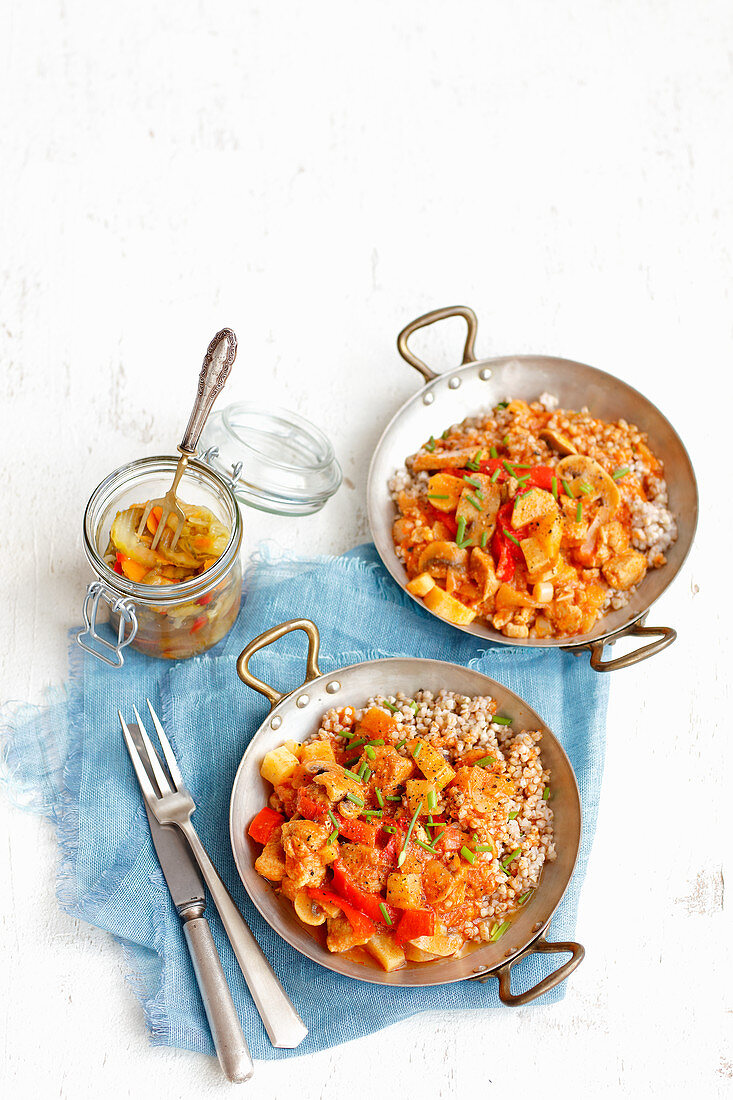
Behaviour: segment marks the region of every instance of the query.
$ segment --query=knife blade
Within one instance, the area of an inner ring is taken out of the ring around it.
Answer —
[[[187,842],[177,828],[159,823],[145,804],[154,848],[174,904],[183,924],[183,928],[220,1065],[231,1082],[244,1082],[252,1076],[253,1066],[250,1054],[204,911],[206,906],[205,884]],[[141,757],[150,780],[157,788],[137,724],[130,724],[128,728]]]

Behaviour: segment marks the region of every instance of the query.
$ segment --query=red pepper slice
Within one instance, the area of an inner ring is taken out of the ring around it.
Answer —
[[[361,937],[370,938],[376,933],[376,926],[372,920],[335,893],[324,888],[308,887],[307,892],[310,897],[321,903],[328,903],[339,907],[351,925],[355,933]]]
[[[199,605],[204,606],[209,604],[213,598],[213,594],[211,592],[200,597],[196,602]]]
[[[350,819],[344,818],[340,815],[335,815],[338,822],[339,833],[348,839],[356,843],[361,843],[371,847],[375,847],[377,834],[379,826],[374,824],[368,823],[355,819]]]
[[[404,942],[425,936],[433,936],[435,928],[435,913],[431,910],[406,910],[397,927],[395,934],[398,942]]]
[[[557,477],[556,472],[552,467],[546,466],[535,466],[530,469],[529,476],[531,484],[538,488],[548,491],[552,491],[552,479]]]
[[[192,634],[196,632],[205,626],[208,620],[206,615],[202,615],[196,619],[191,627],[190,632]]]
[[[296,810],[303,818],[321,823],[325,821],[328,813],[329,805],[327,801],[320,802],[312,796],[306,787],[300,787],[297,792],[296,801]]]
[[[427,517],[431,524],[437,522],[441,522],[448,530],[450,535],[454,537],[457,532],[457,523],[454,517],[448,513],[442,512],[430,505],[427,507]]]
[[[388,905],[381,896],[364,891],[350,878],[343,865],[338,860],[333,866],[333,888],[352,905],[372,920],[388,927],[391,925],[386,919],[379,905],[384,905],[393,926],[397,923],[398,911],[392,906]]]
[[[249,835],[258,843],[265,845],[269,840],[276,828],[284,823],[285,819],[283,815],[275,811],[269,807],[265,807],[253,818],[248,830]]]

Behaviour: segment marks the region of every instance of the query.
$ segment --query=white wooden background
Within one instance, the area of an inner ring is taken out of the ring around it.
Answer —
[[[419,381],[397,357],[393,338],[405,322],[428,308],[466,301],[480,315],[479,353],[546,352],[594,363],[643,389],[680,428],[700,477],[703,512],[697,543],[684,572],[653,610],[652,621],[677,626],[680,640],[667,653],[613,678],[601,818],[577,927],[588,952],[561,1005],[484,1015],[419,1018],[352,1045],[288,1063],[259,1064],[248,1094],[282,1100],[422,1094],[441,1100],[537,1093],[549,1097],[729,1096],[733,1073],[730,926],[724,915],[724,874],[730,879],[729,750],[730,587],[720,544],[730,538],[729,431],[721,406],[730,394],[733,134],[733,9],[727,0],[588,0],[583,4],[485,0],[280,3],[175,1],[10,0],[0,7],[0,359],[4,378],[2,552],[4,635],[0,659],[3,698],[37,700],[65,675],[65,631],[77,620],[87,572],[80,548],[81,511],[92,487],[113,467],[136,456],[172,449],[186,420],[195,373],[210,335],[223,324],[238,331],[240,354],[228,397],[284,403],[329,430],[349,480],[324,513],[298,522],[247,514],[247,553],[265,536],[314,551],[342,551],[365,538],[364,473],[381,426]],[[50,826],[3,803],[0,999],[4,1049],[0,1092],[15,1098],[169,1098],[226,1094],[213,1059],[149,1048],[118,948],[104,935],[59,913],[54,898],[55,841]],[[455,365],[463,332],[455,321],[419,341],[438,365]]]

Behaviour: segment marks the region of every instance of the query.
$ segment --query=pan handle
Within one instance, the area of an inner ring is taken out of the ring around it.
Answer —
[[[315,623],[307,619],[293,619],[271,628],[253,639],[241,653],[237,661],[237,672],[241,680],[248,686],[264,695],[270,702],[272,709],[285,697],[321,675],[318,663],[320,636]],[[308,651],[306,665],[306,675],[299,687],[283,693],[254,676],[249,670],[248,665],[250,658],[257,652],[294,630],[303,630],[308,638]]]
[[[528,1003],[548,992],[566,979],[581,963],[585,954],[585,948],[580,944],[572,941],[562,942],[549,942],[542,935],[517,957],[494,972],[499,981],[499,997],[504,1004],[515,1008]],[[517,994],[511,993],[511,970],[514,965],[535,952],[544,954],[563,953],[570,952],[571,958],[552,973],[524,992]]]
[[[591,645],[590,665],[597,672],[611,672],[633,665],[660,652],[674,642],[677,636],[676,631],[669,627],[652,627],[643,625],[644,620],[635,623],[627,630],[615,636],[612,641],[628,636],[640,637],[655,636],[657,640],[616,658],[604,661],[602,657],[604,649],[606,643],[602,640],[595,641]]]
[[[449,317],[461,316],[466,320],[468,329],[462,360],[464,365],[476,361],[475,344],[478,322],[475,312],[469,307],[459,305],[433,310],[419,317],[406,326],[399,334],[397,338],[398,351],[405,361],[419,372],[428,383],[440,376],[419,358],[408,348],[408,339],[417,330]]]

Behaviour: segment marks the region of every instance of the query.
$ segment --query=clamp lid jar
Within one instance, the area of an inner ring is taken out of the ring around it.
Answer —
[[[83,532],[85,552],[96,578],[89,584],[84,603],[84,628],[77,637],[79,646],[117,668],[125,662],[122,651],[128,645],[151,656],[179,660],[205,651],[221,640],[233,625],[240,609],[242,572],[240,557],[242,522],[239,507],[227,483],[205,463],[190,460],[179,485],[180,500],[208,508],[231,532],[225,549],[207,570],[191,579],[159,587],[138,583],[114,571],[103,559],[115,515],[136,503],[145,503],[169,488],[179,457],[159,456],[134,461],[112,472],[92,493],[84,514]],[[109,640],[98,632],[101,608],[106,604],[117,641]]]
[[[304,516],[319,511],[341,485],[342,473],[329,440],[319,428],[297,414],[279,407],[264,407],[248,401],[229,405],[211,417],[204,432],[201,447],[205,450],[201,458],[227,480],[240,503],[274,514]]]

